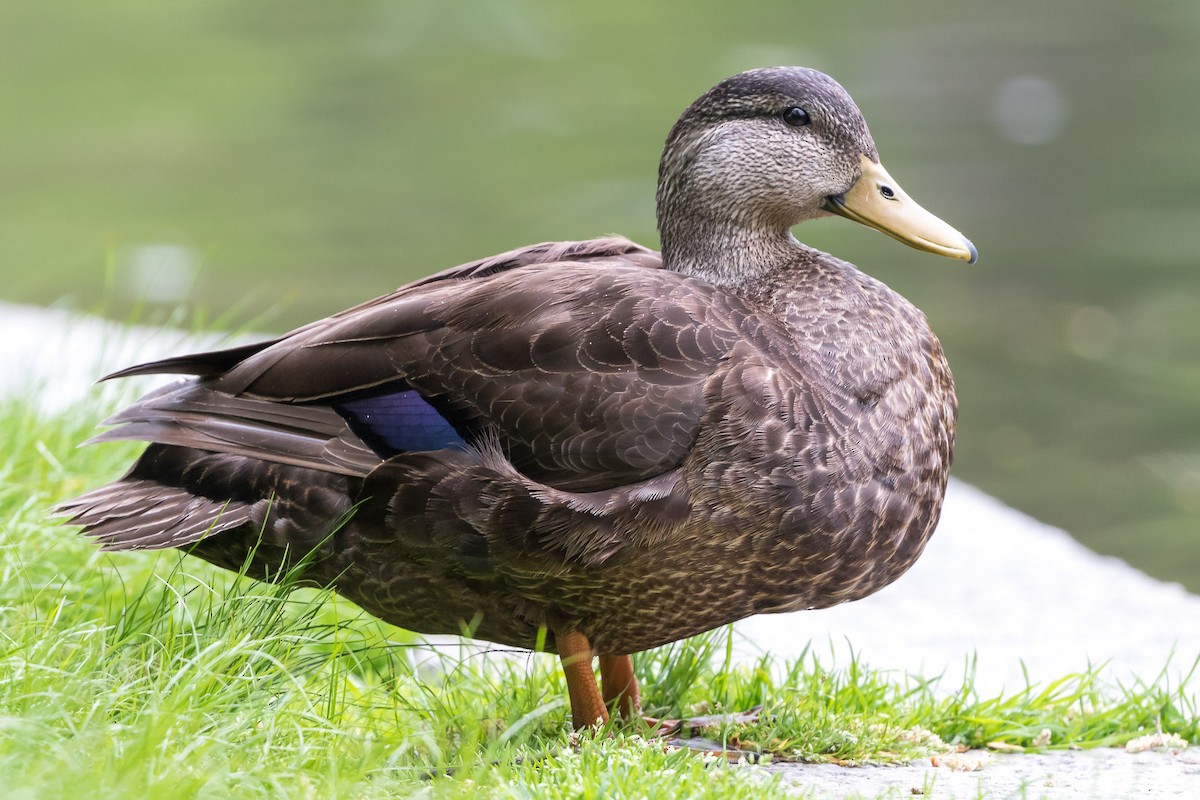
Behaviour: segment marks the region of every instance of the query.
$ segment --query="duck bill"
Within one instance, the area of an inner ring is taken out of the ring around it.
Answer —
[[[927,211],[909,197],[880,164],[863,155],[861,159],[862,169],[861,177],[850,189],[841,195],[827,197],[823,206],[825,210],[878,230],[914,248],[973,263],[978,259],[977,250],[969,240],[941,219]]]

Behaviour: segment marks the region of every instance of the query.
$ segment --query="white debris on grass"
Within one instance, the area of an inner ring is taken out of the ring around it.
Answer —
[[[986,751],[973,750],[960,753],[952,753],[940,754],[930,757],[930,764],[934,767],[947,769],[960,772],[973,772],[982,770],[990,763],[991,757]]]
[[[1152,750],[1183,749],[1188,747],[1189,742],[1176,734],[1170,733],[1164,733],[1160,731],[1135,738],[1126,743],[1125,750],[1129,753],[1138,753]]]

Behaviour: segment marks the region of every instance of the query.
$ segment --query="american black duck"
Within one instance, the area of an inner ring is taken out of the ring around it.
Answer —
[[[899,577],[920,554],[939,516],[951,458],[957,407],[950,372],[924,316],[906,300],[846,262],[799,243],[789,230],[804,220],[838,213],[922,250],[974,262],[976,250],[961,234],[914,203],[886,173],[859,109],[838,83],[815,70],[787,67],[743,72],[718,84],[685,110],[664,145],[657,196],[661,254],[620,238],[539,244],[450,269],[270,341],[131,367],[108,377],[170,373],[195,376],[151,393],[112,418],[98,440],[140,439],[151,443],[124,478],[66,503],[60,510],[108,549],[181,548],[216,564],[270,580],[308,553],[307,581],[332,587],[370,612],[399,626],[427,633],[458,633],[469,623],[477,638],[529,649],[544,629],[546,647],[563,658],[576,727],[607,718],[606,705],[633,715],[639,703],[629,655],[758,613],[824,607],[866,596]],[[603,693],[592,672],[591,656],[599,656]]]

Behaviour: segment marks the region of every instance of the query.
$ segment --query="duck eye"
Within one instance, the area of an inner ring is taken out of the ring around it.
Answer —
[[[794,127],[801,127],[811,124],[811,119],[807,111],[799,107],[791,107],[784,110],[781,115],[782,120],[788,125]]]

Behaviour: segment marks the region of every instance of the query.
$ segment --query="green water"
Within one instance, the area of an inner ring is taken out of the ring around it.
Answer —
[[[1200,591],[1200,149],[1200,3],[1011,0],[1006,3],[795,2],[563,4],[548,0],[436,2],[41,2],[10,0],[0,6],[0,297],[155,318],[182,302],[203,318],[280,329],[337,310],[428,272],[525,243],[619,232],[653,245],[653,184],[660,142],[679,110],[715,81],[743,68],[781,63],[813,65],[838,77],[864,108],[887,167],[913,196],[975,240],[982,260],[972,268],[908,250],[881,236],[836,219],[802,227],[801,239],[848,258],[905,293],[927,312],[952,358],[962,407],[956,474],[1043,520],[1065,527],[1088,545]]]

